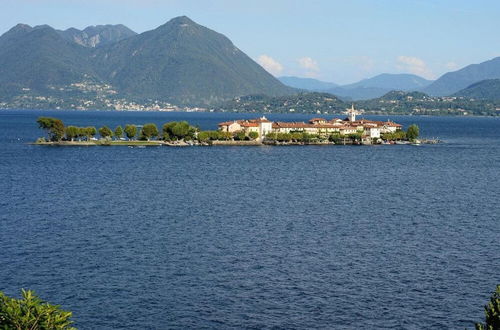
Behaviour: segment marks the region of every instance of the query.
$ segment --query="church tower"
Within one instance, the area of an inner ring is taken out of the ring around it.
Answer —
[[[351,123],[352,122],[356,121],[356,115],[361,114],[361,112],[356,110],[355,109],[353,103],[352,106],[350,109],[348,109],[343,113],[348,115],[348,119]]]

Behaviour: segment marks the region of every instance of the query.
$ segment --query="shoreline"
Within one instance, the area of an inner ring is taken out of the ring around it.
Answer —
[[[161,141],[156,140],[154,141],[103,141],[76,141],[42,142],[34,142],[28,143],[29,145],[63,147],[90,147],[94,146],[107,147],[113,146],[132,147],[161,147],[159,146],[176,147],[203,146],[342,146],[346,145],[351,146],[373,146],[396,145],[411,145],[434,144],[440,144],[444,142],[436,139],[421,139],[414,143],[407,141],[395,141],[392,143],[370,143],[346,141],[345,143],[323,142],[290,142],[268,141],[228,141],[216,140],[204,143],[194,142],[190,143],[182,141],[175,142]]]

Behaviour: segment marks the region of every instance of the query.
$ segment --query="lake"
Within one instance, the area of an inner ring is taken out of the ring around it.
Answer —
[[[159,125],[172,120],[186,120],[205,129],[215,129],[218,122],[234,119],[257,117],[251,114],[203,113],[129,112],[0,110],[0,290],[11,296],[19,296],[21,288],[34,289],[42,298],[72,311],[78,328],[86,329],[274,328],[279,329],[327,328],[342,329],[383,329],[473,328],[473,323],[484,319],[483,307],[500,280],[500,118],[460,117],[370,116],[366,118],[391,119],[406,126],[416,122],[423,137],[443,139],[444,144],[415,146],[340,146],[136,148],[118,147],[40,147],[26,144],[43,135],[35,123],[37,116],[59,116],[67,125],[94,126],[153,122]],[[314,115],[267,115],[270,120],[303,121]]]

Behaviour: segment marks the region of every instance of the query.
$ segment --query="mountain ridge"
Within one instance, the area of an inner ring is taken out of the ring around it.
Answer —
[[[444,96],[453,94],[473,84],[483,80],[492,79],[500,79],[500,56],[477,64],[471,64],[463,68],[456,71],[446,73],[443,75],[430,85],[421,90],[429,95],[438,96]]]
[[[110,29],[118,27],[109,25],[89,27],[82,31],[72,28],[60,31],[48,26],[31,27],[24,24],[18,24],[0,37],[0,73],[4,73],[0,80],[4,84],[0,90],[0,97],[4,99],[22,95],[28,90],[32,93],[46,93],[54,89],[63,90],[74,84],[85,84],[89,82],[100,84],[98,88],[110,88],[117,97],[136,100],[153,99],[180,104],[196,105],[213,103],[239,96],[254,94],[285,95],[297,92],[292,88],[285,86],[239,49],[226,36],[198,24],[185,16],[172,19],[155,29],[139,34],[133,32],[112,34]],[[106,42],[89,39],[87,43],[80,40],[75,40],[74,36],[87,30],[87,35],[100,35],[105,29],[115,38],[108,38]]]
[[[500,79],[487,79],[475,83],[457,92],[452,96],[479,99],[485,100],[496,101],[500,100]]]

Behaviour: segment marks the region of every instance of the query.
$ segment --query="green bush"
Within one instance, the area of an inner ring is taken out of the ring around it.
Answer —
[[[146,125],[145,123],[141,131],[141,140],[145,140],[144,139],[149,141],[150,139],[158,136],[159,134],[157,127],[154,123],[147,123]]]
[[[413,141],[417,139],[419,135],[419,127],[415,124],[413,124],[409,126],[406,133],[406,137],[409,141]]]
[[[250,139],[255,140],[259,137],[259,133],[254,131],[250,131],[248,135]]]
[[[186,121],[177,122],[169,122],[164,124],[162,128],[163,138],[165,140],[191,140],[194,138],[197,128],[192,126]]]
[[[70,320],[72,313],[61,309],[60,306],[50,304],[37,297],[33,291],[29,291],[22,290],[22,299],[10,298],[0,291],[0,329],[28,329],[51,330],[55,329],[59,330],[76,329],[70,326],[74,322]]]
[[[245,140],[246,136],[245,132],[243,131],[239,131],[241,132],[236,132],[233,136],[234,139],[237,140],[241,141]]]
[[[496,290],[492,295],[488,304],[484,307],[485,311],[485,323],[476,323],[475,328],[478,330],[495,330],[500,329],[500,285],[497,285]]]
[[[99,128],[99,133],[101,136],[101,137],[106,139],[107,138],[111,137],[113,135],[113,131],[108,127],[106,126],[102,126],[104,127]]]

